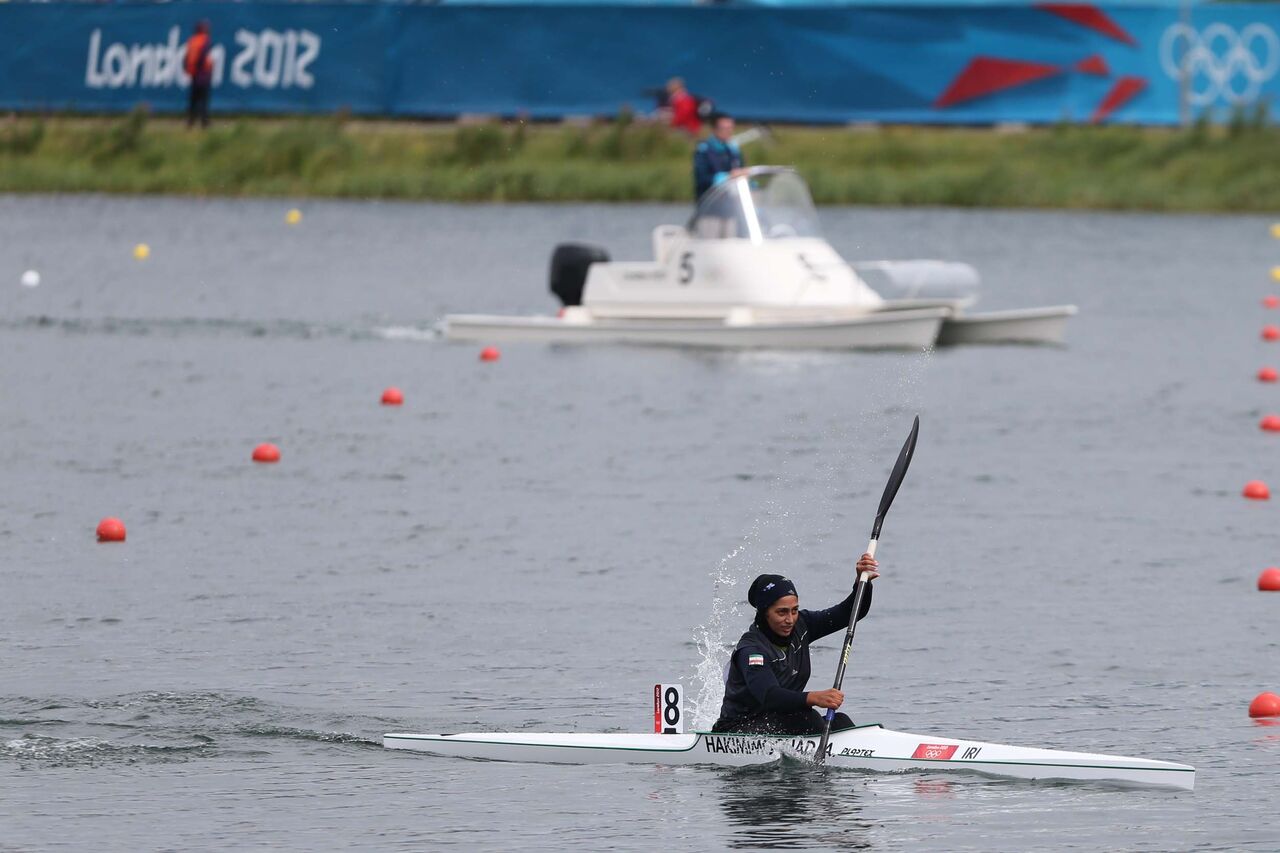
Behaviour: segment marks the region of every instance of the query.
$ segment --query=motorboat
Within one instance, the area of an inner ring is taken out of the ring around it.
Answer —
[[[488,342],[519,341],[664,344],[682,346],[823,349],[922,349],[941,344],[986,343],[1062,343],[1073,305],[978,314],[969,313],[978,273],[965,263],[938,261],[870,261],[851,265],[824,239],[808,187],[793,168],[761,165],[725,180],[704,194],[687,225],[660,225],[652,232],[653,260],[634,262],[612,261],[603,248],[565,243],[554,249],[549,285],[564,307],[554,316],[448,315],[442,324],[449,339]],[[867,282],[879,275],[896,293],[888,299]]]

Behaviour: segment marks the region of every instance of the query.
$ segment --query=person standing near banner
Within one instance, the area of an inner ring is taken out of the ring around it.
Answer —
[[[190,84],[187,120],[187,127],[192,127],[198,118],[203,129],[209,126],[209,110],[213,71],[211,52],[210,23],[206,20],[198,21],[188,42],[184,65],[184,70],[190,78]]]
[[[670,110],[670,124],[672,128],[683,130],[695,138],[702,130],[702,118],[699,113],[699,104],[697,98],[689,93],[682,78],[676,77],[667,82],[667,103]]]

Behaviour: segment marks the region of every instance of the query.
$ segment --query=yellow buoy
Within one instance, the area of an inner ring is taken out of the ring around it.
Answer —
[[[1280,239],[1280,223],[1275,223],[1270,227],[1270,231],[1271,235],[1275,238]]]
[[[286,223],[290,225],[296,225],[302,220],[302,212],[295,208],[289,210],[286,215],[285,218]]]
[[[1274,266],[1271,270],[1271,275],[1274,281],[1280,282],[1280,266]]]
[[[139,243],[134,247],[133,254],[136,260],[144,260],[148,258],[150,254],[150,249],[148,245],[144,243]]]

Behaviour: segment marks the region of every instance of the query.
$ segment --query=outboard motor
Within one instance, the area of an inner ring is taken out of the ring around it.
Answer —
[[[551,259],[549,278],[550,289],[566,307],[581,305],[582,297],[588,270],[591,264],[610,261],[608,253],[600,247],[583,244],[568,243],[555,246]]]

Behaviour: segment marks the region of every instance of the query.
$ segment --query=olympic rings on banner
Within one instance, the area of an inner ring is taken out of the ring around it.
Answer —
[[[1160,65],[1171,80],[1179,81],[1186,75],[1189,85],[1189,100],[1193,106],[1207,106],[1221,98],[1233,105],[1247,104],[1256,100],[1264,84],[1280,71],[1280,39],[1271,27],[1260,23],[1249,24],[1239,32],[1226,24],[1214,23],[1200,31],[1179,22],[1166,29],[1160,41]]]

